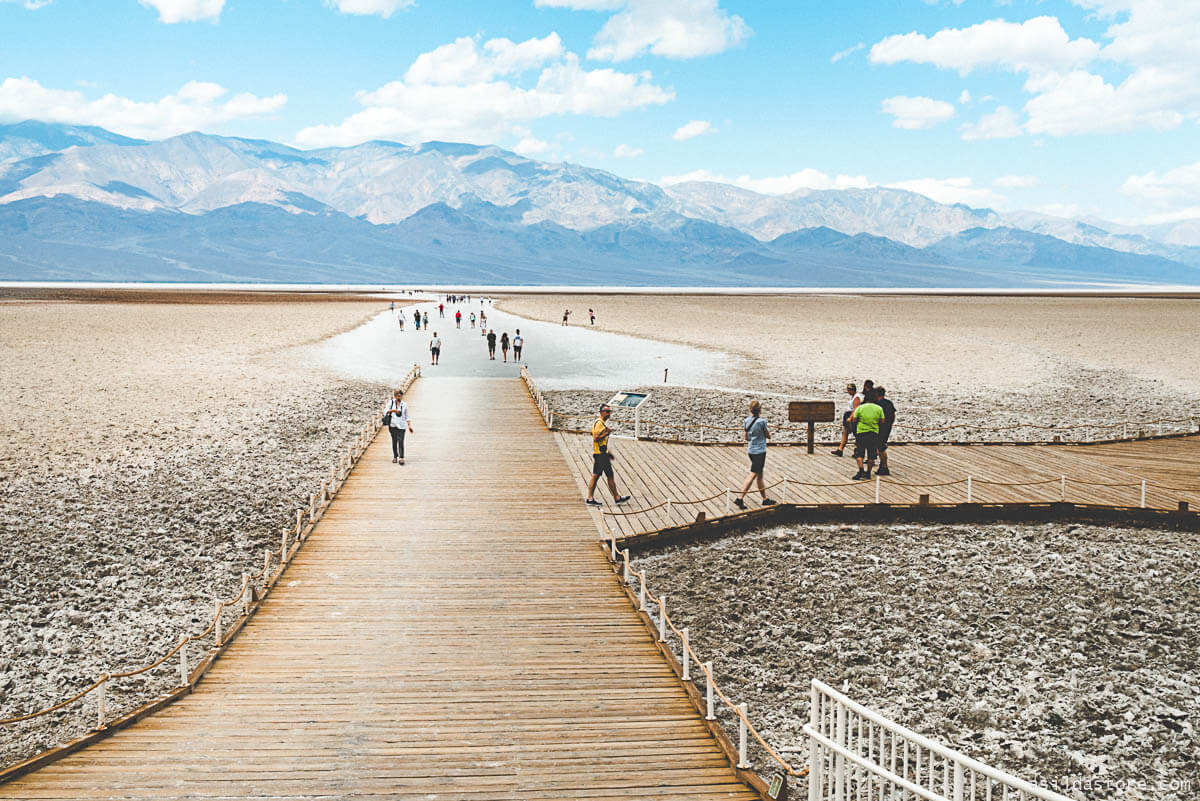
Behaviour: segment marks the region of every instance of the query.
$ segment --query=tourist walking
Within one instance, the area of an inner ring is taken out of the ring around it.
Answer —
[[[880,427],[878,447],[879,451],[879,467],[876,474],[883,476],[891,475],[888,466],[888,443],[894,422],[896,418],[896,409],[894,404],[891,400],[886,398],[886,388],[882,386],[876,386],[875,391],[877,399],[876,403],[883,409],[884,417]]]
[[[422,322],[421,314],[418,310],[418,312],[414,312],[414,326],[417,331],[421,330]]]
[[[436,331],[433,334],[429,347],[431,355],[431,365],[436,365],[439,363],[440,353],[442,346],[442,341]]]
[[[606,424],[611,414],[611,407],[607,404],[601,404],[599,415],[592,428],[593,444],[593,473],[588,486],[588,494],[585,503],[589,506],[601,506],[594,498],[595,489],[601,474],[606,477],[608,487],[617,504],[629,502],[631,495],[619,496],[612,465],[613,455],[609,449],[608,444],[611,428]]]
[[[591,325],[594,326],[595,322],[595,315],[593,309],[589,308],[588,311]]]
[[[565,309],[563,313],[562,320],[562,326],[567,326],[568,324],[569,317],[571,313],[569,309]]]
[[[871,471],[878,454],[880,427],[884,418],[883,408],[876,403],[877,397],[873,388],[851,415],[851,420],[856,426],[854,455],[859,469],[853,477],[854,480],[871,479]]]
[[[473,310],[469,318],[470,322],[470,326],[473,330],[476,326],[476,316]]]
[[[510,342],[507,332],[503,332],[500,338],[500,346],[504,362],[507,362],[507,358]]]
[[[456,310],[455,315],[456,328],[461,329],[461,325],[462,317],[461,310]]]
[[[847,404],[842,416],[842,432],[839,446],[831,452],[835,456],[842,456],[850,434],[853,433],[853,426],[850,419],[853,413],[864,397],[858,393],[856,384],[848,383],[845,388],[848,397]]]
[[[425,312],[423,315],[422,324],[427,330],[429,326],[429,313]]]
[[[440,318],[444,318],[444,304],[440,303],[438,307],[439,315]]]
[[[398,317],[398,322],[400,331],[403,332],[405,327],[405,317],[402,312]]]
[[[761,404],[756,400],[749,404],[749,416],[745,418],[743,424],[750,465],[750,473],[733,502],[739,509],[746,509],[745,496],[755,481],[762,498],[762,504],[766,506],[773,505],[776,501],[768,497],[763,476],[769,435],[767,420],[761,416]]]
[[[495,360],[495,355],[497,340],[494,330],[488,331],[486,336],[489,355],[491,360]]]
[[[521,358],[524,339],[521,335],[519,329],[516,329],[515,335],[512,342],[514,357],[514,362],[520,362]]]
[[[479,317],[480,326],[485,329],[487,328],[487,317],[485,312],[481,309]]]
[[[393,463],[404,464],[405,450],[404,444],[406,432],[412,432],[411,422],[407,405],[403,398],[403,390],[397,387],[384,415],[384,419],[388,426],[392,441]]]

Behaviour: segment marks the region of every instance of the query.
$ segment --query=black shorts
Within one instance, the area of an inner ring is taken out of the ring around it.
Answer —
[[[765,450],[763,453],[749,454],[750,465],[750,469],[752,473],[760,474],[763,473],[766,456]]]
[[[850,418],[853,413],[850,411],[844,411],[842,419],[842,424],[845,431],[849,434],[855,433],[855,423],[852,422]]]
[[[516,355],[520,355],[522,350],[522,346],[515,346],[514,345],[513,350]]]
[[[887,450],[891,431],[891,426],[885,425],[881,426],[879,437],[878,449],[881,453]]]
[[[438,357],[440,354],[440,348],[431,348],[431,355],[434,357]]]
[[[855,441],[854,458],[860,458],[864,457],[868,460],[874,460],[878,457],[880,437],[878,432],[865,431],[856,433]]]
[[[614,478],[611,455],[607,453],[593,454],[593,475],[598,476],[602,474],[611,479]]]

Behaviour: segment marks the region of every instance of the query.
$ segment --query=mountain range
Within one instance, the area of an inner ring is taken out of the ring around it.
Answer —
[[[1200,221],[1148,229],[939,203],[909,191],[885,188],[801,191],[776,197],[721,183],[693,182],[664,187],[573,164],[539,162],[493,146],[438,142],[409,145],[378,141],[352,147],[301,150],[274,142],[191,133],[155,142],[128,138],[98,128],[29,121],[0,127],[0,280],[543,284],[758,286],[966,287],[1047,287],[1116,284],[1200,284]]]

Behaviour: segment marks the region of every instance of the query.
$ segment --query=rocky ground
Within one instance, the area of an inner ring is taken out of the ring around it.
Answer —
[[[235,595],[243,572],[258,572],[266,547],[278,547],[280,535],[386,396],[386,387],[340,379],[305,366],[302,343],[356,324],[373,308],[357,304],[301,304],[254,308],[109,306],[51,304],[7,309],[2,325],[6,346],[21,354],[2,367],[10,403],[0,470],[5,489],[0,504],[0,719],[44,708],[89,685],[99,674],[143,666],[166,652],[185,633],[199,633],[210,621],[215,598]],[[83,733],[94,721],[95,705],[89,700],[43,719],[0,727],[0,764],[9,764]],[[109,717],[135,707],[178,682],[174,660],[151,673],[109,684]]]
[[[800,762],[810,678],[819,678],[901,724],[988,763],[1082,800],[1183,801],[1200,797],[1200,637],[1195,624],[1200,614],[1200,583],[1195,535],[1180,532],[1052,524],[967,526],[791,526],[760,529],[706,544],[675,548],[638,557],[652,591],[669,596],[672,619],[690,627],[693,646],[702,659],[712,659],[720,686],[736,701],[745,701],[769,741]],[[757,752],[754,763],[769,774],[768,758]]]

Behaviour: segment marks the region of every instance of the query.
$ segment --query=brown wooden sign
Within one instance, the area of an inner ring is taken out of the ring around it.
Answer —
[[[793,401],[788,403],[788,416],[789,422],[831,422],[835,420],[835,404],[831,401]]]
[[[807,422],[807,451],[810,455],[814,452],[815,422],[832,422],[836,419],[835,414],[835,404],[831,401],[793,401],[788,403],[788,416],[789,422]]]

